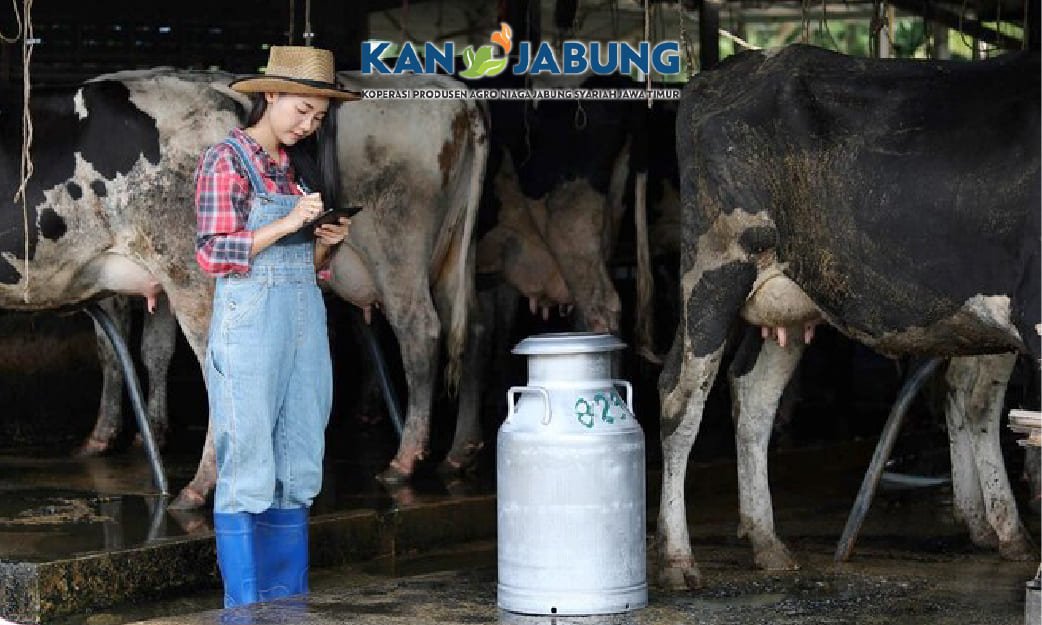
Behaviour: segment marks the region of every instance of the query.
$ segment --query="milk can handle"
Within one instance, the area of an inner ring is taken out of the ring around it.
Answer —
[[[613,379],[612,381],[614,385],[621,385],[625,387],[626,391],[626,400],[628,408],[632,414],[634,409],[633,402],[633,389],[631,384],[629,381],[620,379]]]
[[[515,386],[509,388],[507,395],[509,410],[508,408],[507,421],[515,414],[515,393],[534,392],[540,394],[544,401],[544,416],[541,422],[544,425],[549,425],[551,418],[551,411],[549,393],[545,388],[534,386]]]

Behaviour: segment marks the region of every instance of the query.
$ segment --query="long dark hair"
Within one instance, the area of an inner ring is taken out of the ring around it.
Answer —
[[[310,190],[320,192],[326,209],[340,207],[341,187],[337,146],[337,125],[336,121],[339,104],[338,100],[331,100],[329,108],[316,132],[294,145],[285,147],[296,175]],[[258,123],[266,110],[267,103],[263,93],[255,93],[250,96],[251,109],[247,117],[246,126],[250,127]]]

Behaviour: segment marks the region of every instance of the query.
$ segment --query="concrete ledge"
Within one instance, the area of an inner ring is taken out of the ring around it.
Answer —
[[[161,540],[143,547],[94,553],[46,562],[22,562],[0,561],[0,617],[24,623],[41,623],[60,617],[131,601],[169,597],[201,588],[219,588],[220,582],[212,531],[190,537]],[[496,509],[494,496],[478,496],[454,500],[424,503],[383,513],[370,510],[326,514],[312,518],[310,524],[310,553],[312,565],[317,568],[341,565],[387,555],[421,551],[438,546],[495,536]]]

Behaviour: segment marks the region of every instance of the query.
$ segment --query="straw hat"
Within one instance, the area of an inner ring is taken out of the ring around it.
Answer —
[[[273,92],[325,97],[343,100],[357,100],[361,97],[360,93],[343,89],[336,85],[334,55],[328,50],[304,46],[271,46],[268,62],[262,74],[241,79],[230,84],[231,88],[241,93],[250,93]]]

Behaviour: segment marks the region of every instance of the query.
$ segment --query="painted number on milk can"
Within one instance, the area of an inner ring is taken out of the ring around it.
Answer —
[[[593,428],[596,421],[597,414],[599,413],[601,422],[612,424],[617,420],[621,421],[626,419],[626,404],[613,389],[607,393],[596,393],[591,401],[580,395],[575,404],[575,412],[578,422],[587,428]],[[615,415],[612,414],[612,407],[624,409]]]

